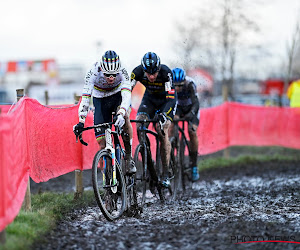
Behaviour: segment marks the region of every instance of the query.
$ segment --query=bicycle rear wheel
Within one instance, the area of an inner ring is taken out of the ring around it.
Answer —
[[[139,144],[135,150],[134,159],[137,171],[135,175],[135,187],[134,189],[138,207],[143,208],[143,207],[145,203],[146,196],[147,178],[148,180],[147,171],[147,155],[145,147],[143,145]]]
[[[169,192],[165,192],[165,198],[170,200],[175,200],[177,195],[178,186],[179,180],[179,153],[178,148],[176,144],[176,138],[172,137],[170,143],[171,141],[170,165],[169,163],[169,173],[170,185]]]
[[[180,158],[181,177],[181,183],[183,191],[183,192],[187,189],[191,188],[192,185],[191,180],[191,170],[189,166],[189,155],[186,155],[186,152],[189,153],[189,149],[186,141],[182,138],[180,142],[180,155],[179,160]]]
[[[113,183],[113,175],[112,156],[110,152],[106,150],[101,150],[96,153],[93,161],[92,170],[92,180],[95,197],[98,205],[101,211],[107,220],[112,221],[118,218],[122,215],[126,208],[126,189],[124,177],[121,169],[117,161],[115,165],[116,169],[116,183]]]
[[[135,186],[136,184],[135,175],[125,175],[126,184],[127,194],[127,209],[125,213],[126,215],[131,217],[134,216],[135,216],[141,212],[141,208],[138,205],[137,199]]]

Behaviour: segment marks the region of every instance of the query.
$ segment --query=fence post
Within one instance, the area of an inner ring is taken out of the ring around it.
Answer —
[[[23,203],[23,207],[25,211],[30,211],[31,209],[31,199],[30,182],[30,177],[29,177],[26,191],[25,198]],[[17,96],[17,101],[19,101],[24,95],[24,89],[18,89],[16,90]]]
[[[4,230],[0,232],[0,244],[4,244],[3,245],[6,243],[6,233],[5,228]]]
[[[82,197],[83,191],[84,190],[83,185],[83,172],[81,170],[77,169],[76,171],[75,169],[75,190],[74,199],[77,199]],[[78,104],[79,101],[81,96],[74,94],[74,98],[75,104]]]
[[[6,240],[6,236],[5,229],[2,229],[4,230],[0,232],[0,244],[5,244]],[[0,107],[0,116],[2,111]]]
[[[228,101],[228,82],[226,81],[227,82],[223,82],[222,91],[223,100],[224,102]],[[223,157],[228,158],[230,157],[230,148],[228,147],[224,149],[223,153]],[[227,118],[228,119],[229,119],[228,115]],[[227,124],[228,126],[228,121]]]
[[[48,90],[45,90],[45,105],[48,105],[49,101],[49,97]]]

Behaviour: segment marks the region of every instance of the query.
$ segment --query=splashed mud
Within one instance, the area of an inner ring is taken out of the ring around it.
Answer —
[[[105,220],[98,207],[90,207],[72,212],[65,221],[60,222],[55,230],[50,233],[43,241],[34,245],[32,249],[299,249],[300,245],[295,243],[277,242],[257,242],[261,241],[281,241],[300,242],[300,162],[284,163],[270,162],[262,164],[245,166],[236,166],[202,172],[200,181],[193,184],[193,188],[186,193],[178,200],[170,204],[162,205],[155,199],[146,205],[142,214],[137,218],[125,216],[114,222],[109,222]],[[37,185],[33,189],[48,189]],[[257,241],[252,243],[244,243],[250,241]]]

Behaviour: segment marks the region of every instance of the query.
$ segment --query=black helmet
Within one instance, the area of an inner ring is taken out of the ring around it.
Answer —
[[[153,52],[147,52],[144,56],[141,62],[142,68],[143,66],[144,71],[150,74],[153,74],[160,70],[160,58]]]
[[[116,52],[112,50],[107,50],[109,51],[106,51],[100,60],[100,67],[103,73],[110,73],[115,74],[119,73],[119,71],[121,67],[121,65],[119,57]]]

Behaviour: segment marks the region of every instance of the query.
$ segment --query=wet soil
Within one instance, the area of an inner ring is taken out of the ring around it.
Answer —
[[[124,216],[115,222],[107,222],[97,206],[83,208],[72,212],[66,219],[58,224],[57,228],[46,236],[42,243],[35,244],[32,249],[300,249],[300,241],[300,161],[290,162],[280,162],[273,161],[266,163],[253,165],[228,167],[201,172],[201,179],[177,201],[163,205],[155,200],[147,204],[142,214],[138,217],[128,217]],[[56,191],[74,191],[74,173],[66,175],[40,184],[31,183],[33,192],[58,189]],[[91,186],[90,174],[87,170],[84,174],[84,187]],[[284,242],[266,242],[268,241],[286,241]]]

